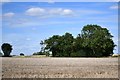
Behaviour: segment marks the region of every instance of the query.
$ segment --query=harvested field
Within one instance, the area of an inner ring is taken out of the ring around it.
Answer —
[[[5,78],[118,78],[118,58],[2,58],[2,77]]]

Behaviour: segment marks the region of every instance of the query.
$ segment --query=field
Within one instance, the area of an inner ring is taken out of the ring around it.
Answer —
[[[2,58],[2,77],[5,78],[118,78],[118,58],[58,58],[44,57],[42,58]]]

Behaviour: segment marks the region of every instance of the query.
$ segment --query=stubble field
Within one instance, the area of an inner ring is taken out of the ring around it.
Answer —
[[[2,58],[2,77],[5,78],[118,78],[118,58]]]

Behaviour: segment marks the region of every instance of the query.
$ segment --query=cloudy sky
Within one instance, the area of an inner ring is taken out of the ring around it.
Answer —
[[[12,54],[19,55],[21,52],[25,54],[26,55],[30,55],[34,53],[32,52],[36,52],[40,51],[40,41],[48,38],[53,35],[57,34],[58,35],[62,35],[66,32],[72,33],[75,38],[77,35],[77,34],[81,33],[81,29],[84,28],[82,27],[88,24],[96,24],[101,26],[107,28],[114,37],[113,39],[116,44],[117,44],[118,40],[118,24],[117,20],[118,14],[117,15],[118,9],[117,2],[8,2],[2,4],[2,43],[6,43],[5,42],[9,43],[13,45],[13,49]],[[117,49],[113,51],[116,53],[118,52]]]

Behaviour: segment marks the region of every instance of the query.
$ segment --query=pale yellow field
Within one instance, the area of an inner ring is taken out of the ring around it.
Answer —
[[[48,57],[38,58],[4,58],[3,56],[2,61],[2,77],[5,78],[118,78],[118,58],[52,58]]]

